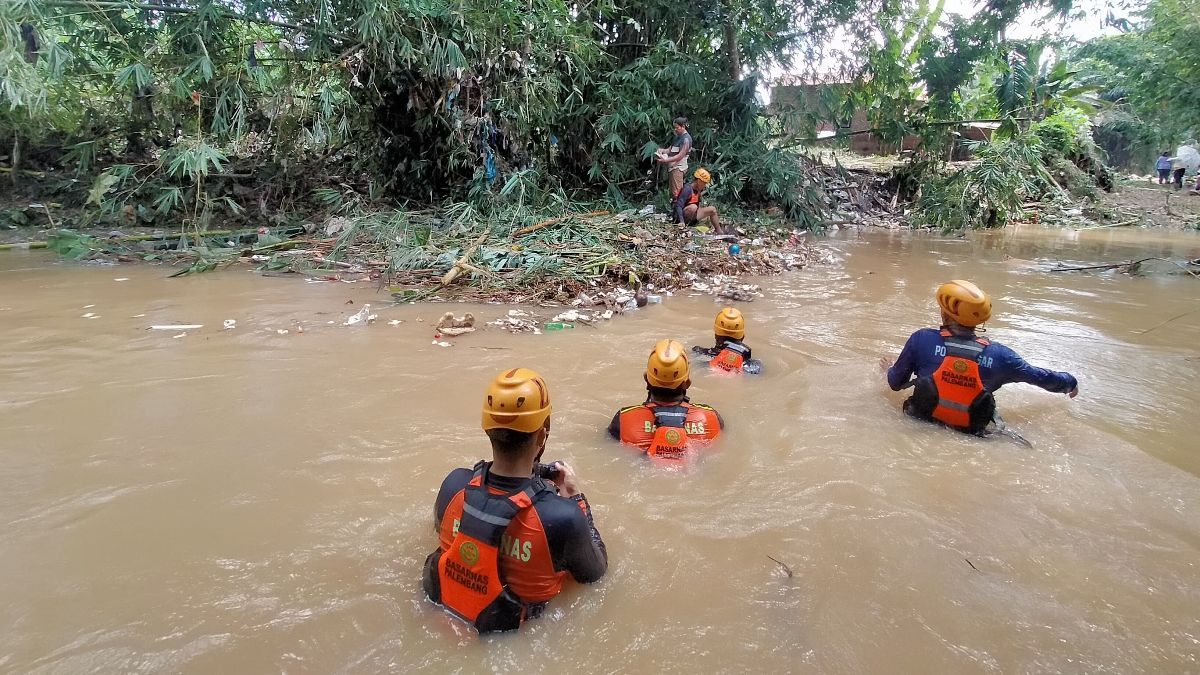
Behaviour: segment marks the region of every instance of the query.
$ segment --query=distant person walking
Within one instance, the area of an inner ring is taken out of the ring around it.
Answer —
[[[1189,170],[1194,171],[1200,170],[1200,153],[1197,149],[1197,140],[1190,139],[1177,148],[1175,156],[1170,158],[1174,168],[1172,181],[1176,189],[1183,189],[1184,176]]]
[[[1158,185],[1167,184],[1170,180],[1170,176],[1173,163],[1169,152],[1165,151],[1157,158],[1156,167],[1158,174]]]

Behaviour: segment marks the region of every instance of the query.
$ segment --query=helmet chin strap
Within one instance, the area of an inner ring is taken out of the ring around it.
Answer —
[[[541,461],[542,456],[543,456],[548,443],[549,431],[548,425],[541,428],[545,433],[542,440],[537,454],[534,459],[535,464]]]

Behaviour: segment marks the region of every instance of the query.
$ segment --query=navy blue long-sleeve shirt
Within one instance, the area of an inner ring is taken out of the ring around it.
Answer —
[[[1011,349],[993,341],[980,354],[977,360],[983,385],[987,392],[993,393],[1006,384],[1017,382],[1031,384],[1054,393],[1068,393],[1077,387],[1078,383],[1075,377],[1068,373],[1052,371],[1030,365]],[[930,376],[942,363],[944,356],[944,340],[938,329],[926,328],[917,331],[911,335],[893,366],[887,372],[888,383],[892,390],[898,391],[914,374],[918,377]]]
[[[676,222],[682,224],[686,223],[684,211],[685,207],[691,200],[695,192],[691,182],[685,184],[673,204],[673,211]]]

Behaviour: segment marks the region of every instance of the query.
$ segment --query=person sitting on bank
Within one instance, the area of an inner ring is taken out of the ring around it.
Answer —
[[[688,129],[688,121],[686,117],[681,116],[674,119],[673,126],[675,136],[670,147],[659,149],[656,154],[657,163],[667,166],[669,187],[672,201],[676,199],[683,188],[684,180],[688,166],[687,160],[691,150],[693,141]]]
[[[686,393],[691,384],[689,364],[683,345],[676,340],[660,340],[655,346],[648,359],[644,377],[647,387],[647,399],[643,404],[622,409],[615,414],[608,428],[609,434],[623,443],[640,448],[652,459],[681,459],[694,442],[708,442],[718,437],[724,425],[721,416],[710,406],[691,403]]]
[[[725,233],[720,224],[717,209],[710,205],[704,205],[700,203],[703,193],[712,182],[711,174],[705,168],[698,168],[694,175],[694,181],[684,186],[674,203],[674,211],[676,222],[689,226],[695,225],[701,221],[707,220],[711,229],[714,233],[721,234]]]
[[[710,366],[715,370],[727,372],[744,372],[748,374],[761,374],[762,362],[751,358],[751,349],[743,341],[745,334],[745,319],[740,311],[732,307],[725,307],[719,312],[714,320],[714,332],[715,346],[711,348],[693,346],[693,352],[709,359]]]
[[[551,400],[545,381],[534,371],[518,368],[500,373],[488,387],[482,411],[482,426],[491,441],[493,461],[479,461],[472,469],[457,468],[444,479],[435,502],[434,517],[440,540],[439,548],[426,559],[422,584],[429,598],[476,628],[481,633],[518,629],[524,620],[539,616],[568,578],[584,584],[598,581],[607,570],[607,549],[594,525],[591,508],[579,488],[574,471],[567,463],[539,464],[550,432]]]
[[[904,402],[904,411],[912,416],[929,421],[935,421],[964,432],[981,434],[995,415],[994,393],[1006,384],[1017,382],[1031,384],[1051,392],[1067,394],[1071,399],[1078,395],[1078,380],[1070,373],[1050,371],[1030,365],[1010,348],[977,336],[977,328],[991,317],[991,299],[972,282],[957,280],[940,285],[935,295],[941,314],[941,329],[924,328],[912,334],[895,362],[887,371],[888,384],[894,392],[914,384],[914,394]],[[881,359],[881,366],[887,367],[887,359]]]

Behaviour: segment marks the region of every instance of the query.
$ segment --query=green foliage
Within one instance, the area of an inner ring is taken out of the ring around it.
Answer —
[[[1078,109],[1065,109],[1031,125],[1030,131],[1039,138],[1045,151],[1054,151],[1064,156],[1069,156],[1079,153],[1091,144],[1091,124],[1087,115]]]
[[[1116,154],[1121,164],[1134,166],[1140,172],[1148,170],[1159,151],[1172,149],[1200,131],[1200,33],[1196,18],[1200,13],[1200,4],[1195,0],[1148,0],[1141,11],[1125,26],[1126,33],[1092,40],[1072,52],[1082,71],[1101,87],[1101,97],[1113,105],[1096,119],[1098,134],[1111,154]]]
[[[777,200],[798,216],[809,203],[794,156],[770,151],[769,123],[755,101],[756,71],[786,65],[795,54],[810,50],[840,23],[871,24],[856,12],[876,0],[725,0],[690,14],[668,0],[575,5],[557,0],[505,0],[473,4],[444,0],[356,0],[318,5],[300,1],[147,5],[115,1],[13,0],[0,6],[0,138],[16,137],[37,148],[41,165],[73,171],[96,189],[88,195],[95,219],[133,211],[154,218],[208,219],[249,198],[213,176],[232,172],[273,186],[257,197],[261,209],[316,195],[332,211],[368,198],[437,203],[447,199],[469,199],[486,210],[512,203],[548,206],[599,194],[615,204],[661,189],[645,177],[654,168],[653,149],[668,142],[672,117],[688,115],[697,138],[696,159],[729,176],[726,195],[751,200]],[[133,167],[114,182],[112,165]],[[756,169],[765,156],[772,167],[765,173]],[[37,44],[26,51],[26,34]]]
[[[973,149],[977,159],[970,167],[933,181],[926,186],[913,217],[913,224],[937,227],[947,231],[968,228],[988,228],[1003,227],[1020,214],[1023,201],[1040,197],[1046,185],[1039,138],[1032,135],[1021,135],[1016,137],[976,144]]]
[[[101,250],[99,242],[93,237],[68,229],[58,229],[49,235],[47,241],[47,248],[68,259],[75,260],[86,258]]]

